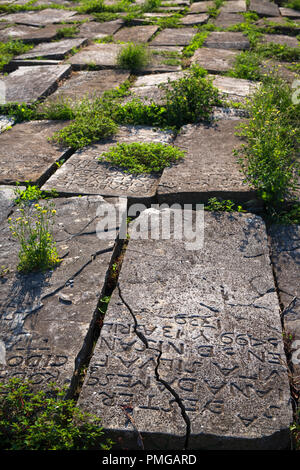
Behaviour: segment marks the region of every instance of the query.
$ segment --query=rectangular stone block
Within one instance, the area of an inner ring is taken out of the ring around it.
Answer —
[[[273,16],[275,17],[280,16],[280,12],[278,6],[274,3],[267,0],[250,0],[250,4],[249,5],[248,10],[256,12],[259,16],[265,17],[269,16]]]
[[[172,228],[178,227],[179,220],[187,220],[188,214],[196,219],[196,213],[165,209],[160,211],[148,209],[131,224],[130,239],[116,290],[112,296],[79,399],[79,408],[99,414],[105,429],[118,439],[117,448],[143,449],[259,450],[289,448],[289,428],[292,418],[290,392],[282,336],[279,308],[269,256],[265,226],[261,218],[248,214],[228,214],[204,213],[204,247],[196,250],[186,249],[186,239],[166,239],[151,237],[150,226],[155,228],[165,223],[171,212],[174,217]]]
[[[63,60],[73,49],[81,47],[88,43],[87,39],[80,38],[78,39],[67,39],[55,42],[49,42],[43,43],[38,45],[28,52],[15,57],[16,61],[23,60],[34,59],[40,57],[47,59],[58,60]],[[13,59],[10,64],[14,64],[14,60]]]
[[[181,28],[177,28],[175,29],[167,28],[158,33],[154,39],[151,43],[152,46],[172,45],[175,46],[185,46],[189,44],[193,37],[197,32],[195,28],[189,27],[185,27]]]
[[[250,48],[250,44],[248,39],[246,35],[242,33],[238,32],[222,32],[216,31],[218,32],[211,32],[203,44],[204,47],[212,48],[217,49],[230,49],[244,50]]]
[[[64,257],[61,263],[56,269],[45,271],[22,274],[17,271],[19,245],[10,235],[7,221],[1,225],[1,247],[0,264],[6,267],[0,294],[0,341],[1,347],[0,380],[5,381],[14,377],[31,380],[35,386],[41,388],[51,381],[61,385],[70,383],[74,373],[79,368],[92,339],[89,332],[102,292],[113,249],[114,241],[99,239],[96,234],[96,228],[100,218],[96,214],[100,206],[112,207],[100,197],[83,197],[81,198],[55,199],[56,218],[53,230],[59,255]],[[19,217],[19,212],[15,211],[12,217]]]
[[[186,15],[181,19],[180,23],[187,26],[200,25],[207,23],[209,16],[209,15],[204,13],[202,14],[190,14]]]
[[[148,25],[140,26],[124,27],[118,30],[114,35],[114,39],[117,41],[126,42],[141,43],[145,43],[149,41],[152,37],[158,30],[158,26]]]
[[[61,21],[65,21],[73,17],[77,12],[75,11],[59,9],[54,9],[50,8],[39,11],[28,11],[19,13],[15,13],[7,15],[3,15],[1,18],[2,20],[7,21],[11,23],[28,25],[35,26],[41,26],[54,23],[60,23]]]
[[[246,1],[244,0],[230,0],[225,2],[224,3],[222,6],[220,11],[228,13],[233,13],[246,12],[247,8],[246,7]]]
[[[121,18],[113,21],[100,23],[98,22],[89,22],[83,23],[80,27],[80,31],[79,36],[84,37],[91,39],[101,38],[107,35],[112,35],[116,33],[122,26],[124,22]]]
[[[189,13],[196,13],[194,14],[202,13],[206,13],[209,9],[214,7],[215,5],[214,1],[201,1],[192,3],[189,9]]]
[[[198,49],[197,49],[191,59],[191,63],[194,63],[199,65],[207,70],[212,73],[217,73],[229,71],[233,67],[236,57],[238,53],[236,51],[203,47]]]
[[[102,44],[97,43],[86,47],[77,53],[70,57],[67,61],[68,64],[71,64],[73,69],[78,70],[85,68],[91,65],[98,67],[99,69],[104,68],[117,68],[117,58],[118,54],[124,46],[121,44],[112,44],[114,43]]]

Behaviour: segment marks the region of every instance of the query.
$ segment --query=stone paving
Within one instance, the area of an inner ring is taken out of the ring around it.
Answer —
[[[99,416],[105,429],[121,449],[226,450],[291,449],[289,427],[293,420],[293,400],[290,387],[291,374],[294,389],[300,390],[300,368],[297,363],[291,371],[286,357],[284,335],[293,336],[292,351],[296,356],[300,333],[299,266],[299,226],[266,225],[262,213],[250,209],[260,205],[256,192],[246,183],[233,151],[244,143],[236,134],[237,126],[248,121],[242,105],[261,83],[229,76],[238,55],[252,46],[245,33],[226,29],[242,22],[247,9],[257,13],[256,26],[271,21],[279,27],[262,35],[260,42],[298,48],[297,29],[300,12],[265,0],[224,0],[216,18],[212,14],[215,1],[184,1],[165,2],[155,11],[145,13],[130,22],[122,11],[107,21],[99,21],[92,13],[82,14],[76,9],[85,2],[59,2],[60,8],[49,8],[53,2],[40,0],[41,9],[1,14],[0,41],[21,40],[34,46],[28,52],[12,57],[1,73],[0,105],[17,106],[58,103],[64,100],[74,103],[86,97],[95,99],[127,82],[129,88],[123,104],[137,98],[148,105],[164,103],[164,93],[160,86],[181,79],[193,64],[203,67],[227,105],[214,107],[211,121],[185,125],[178,131],[131,125],[121,125],[117,134],[77,150],[53,143],[52,134],[70,123],[65,120],[32,120],[16,123],[7,114],[0,117],[0,378],[4,382],[13,377],[29,378],[39,390],[52,380],[69,386],[69,392],[78,394],[78,406]],[[56,211],[54,237],[62,262],[56,269],[26,274],[18,273],[18,243],[11,236],[6,218],[20,216],[14,189],[17,184],[36,184],[44,191],[57,191],[50,196]],[[185,151],[185,158],[157,173],[136,175],[100,160],[101,155],[117,143],[145,143],[167,143]],[[146,44],[151,52],[150,64],[135,73],[119,68],[117,59],[119,52],[130,42]],[[228,199],[245,206],[249,212],[221,213],[195,210],[213,197]],[[266,70],[274,63],[281,65],[281,74],[290,84],[297,76],[287,63],[270,60],[265,63]],[[197,32],[208,30],[207,38],[186,58],[183,51],[197,39]],[[104,319],[99,313],[99,301],[109,294],[111,298]],[[176,27],[159,23],[178,12],[182,14]],[[131,219],[128,236],[124,232],[124,202]],[[58,31],[75,25],[74,37],[62,37]],[[116,214],[109,227],[102,228],[103,214]],[[113,281],[112,268],[118,264],[118,278]],[[171,227],[170,238],[163,233],[162,227]],[[186,233],[184,221],[189,221],[190,232]],[[206,24],[216,25],[211,32]]]

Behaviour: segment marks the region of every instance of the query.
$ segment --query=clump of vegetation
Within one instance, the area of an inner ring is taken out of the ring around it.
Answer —
[[[30,44],[24,44],[22,41],[18,40],[11,40],[5,43],[1,42],[0,43],[0,70],[2,70],[4,66],[10,62],[14,56],[16,56],[27,52],[34,47]]]
[[[213,198],[210,198],[205,206],[205,210],[209,211],[226,212],[245,212],[245,211],[241,205],[236,205],[236,203],[230,200],[226,200],[219,198],[215,197],[211,197]]]
[[[7,384],[0,384],[0,449],[5,450],[106,450],[111,449],[113,442],[104,436],[101,420],[97,417],[82,411],[77,407],[75,401],[68,399],[64,399],[65,390],[51,383],[45,391],[34,392],[30,382],[12,378]]]
[[[117,63],[120,68],[129,70],[132,72],[136,72],[142,69],[147,66],[150,60],[150,53],[148,49],[144,44],[139,44],[129,43],[122,48],[117,57]]]
[[[108,162],[115,166],[122,168],[127,173],[137,174],[148,173],[159,173],[166,167],[174,163],[180,159],[184,158],[185,153],[183,151],[176,147],[159,143],[133,143],[127,144],[123,143],[119,143],[102,154],[99,160]]]
[[[228,76],[255,81],[259,81],[262,77],[261,66],[261,59],[260,55],[256,52],[252,51],[244,51],[236,56],[235,62],[233,68],[228,72]]]
[[[288,0],[290,1],[286,2],[284,6],[290,8],[297,10],[300,10],[300,0]]]
[[[161,4],[161,0],[145,0],[145,1],[142,5],[142,12],[152,12],[159,8],[159,7]]]
[[[75,25],[71,26],[68,26],[61,28],[58,29],[56,35],[57,39],[66,38],[74,38],[79,31],[78,27]]]

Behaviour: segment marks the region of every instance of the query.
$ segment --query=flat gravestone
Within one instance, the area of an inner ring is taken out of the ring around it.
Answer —
[[[15,71],[2,79],[2,83],[5,87],[5,95],[1,97],[2,104],[13,103],[25,103],[30,104],[48,95],[56,89],[58,81],[66,77],[71,71],[70,65],[52,65],[48,66],[44,65],[40,66],[37,66],[30,67],[20,67]]]
[[[56,219],[53,229],[59,255],[64,257],[62,263],[55,269],[40,273],[22,274],[17,272],[18,258],[17,254],[19,247],[9,234],[8,224],[1,224],[1,249],[0,262],[8,271],[2,279],[0,298],[2,359],[0,365],[1,382],[14,377],[31,380],[37,387],[42,388],[50,382],[55,382],[59,384],[70,383],[75,369],[80,368],[84,351],[88,346],[87,334],[99,301],[112,254],[114,240],[106,240],[96,237],[96,227],[101,218],[97,216],[97,210],[102,206],[112,207],[100,197],[84,197],[80,198],[55,199]]]
[[[2,223],[8,215],[10,211],[11,211],[14,204],[14,202],[17,196],[16,195],[13,186],[0,185],[0,223]],[[19,189],[22,190],[26,189],[25,186],[18,186]]]
[[[230,0],[223,3],[225,4],[221,6],[221,12],[231,13],[246,12],[247,8],[246,7],[246,0]]]
[[[124,46],[121,44],[115,44],[111,43],[107,44],[100,44],[96,43],[86,47],[82,50],[67,59],[67,63],[72,65],[73,70],[79,70],[87,67],[91,65],[100,69],[103,68],[117,68],[117,58],[119,53]]]
[[[271,241],[271,258],[273,265],[278,291],[280,301],[282,305],[283,315],[282,315],[286,336],[292,335],[291,349],[293,349],[291,361],[291,365],[294,370],[295,386],[300,392],[300,353],[300,293],[299,284],[300,238],[300,225],[274,225],[270,227],[269,233]]]
[[[281,15],[285,17],[292,18],[300,19],[300,11],[295,10],[290,8],[279,8]]]
[[[171,235],[170,239],[155,238],[145,222],[155,228],[161,223],[166,225],[171,212],[177,225],[196,213],[173,210],[156,211],[152,209],[144,212],[131,226],[129,243],[120,274],[119,283],[112,296],[79,399],[78,406],[101,417],[104,429],[112,435],[119,448],[152,450],[157,449],[242,450],[289,449],[289,427],[293,418],[287,369],[283,344],[280,311],[270,262],[265,225],[261,218],[250,214],[204,214],[204,247],[192,250],[187,247],[186,240]],[[199,226],[197,234],[201,239],[201,230]]]
[[[180,21],[180,23],[187,26],[200,25],[207,23],[209,16],[209,15],[204,13],[202,14],[189,14],[183,17]]]
[[[210,47],[216,49],[231,49],[244,50],[250,48],[250,44],[247,36],[242,33],[238,32],[222,32],[216,31],[218,32],[211,32],[203,43],[204,47]]]
[[[210,72],[215,73],[226,72],[230,70],[233,66],[238,52],[230,50],[226,50],[210,48],[203,47],[198,49],[197,49],[191,59],[191,63],[197,64],[204,68]]]
[[[42,57],[48,59],[59,60],[63,60],[72,50],[72,49],[81,47],[87,44],[88,40],[86,39],[81,38],[77,39],[67,39],[55,42],[43,43],[38,45],[28,52],[15,57],[15,59],[11,61],[11,65],[16,61],[21,60],[34,59],[38,57]]]
[[[196,13],[194,14],[202,13],[206,13],[209,9],[214,7],[215,5],[214,1],[202,1],[200,2],[196,2],[191,5],[189,9],[189,13]]]
[[[256,12],[259,16],[280,16],[280,12],[278,7],[275,3],[265,0],[250,0],[250,4],[249,5],[248,10]]]
[[[80,31],[79,36],[91,39],[101,38],[108,35],[112,35],[116,33],[122,26],[124,22],[120,19],[108,22],[98,23],[100,22],[86,22],[80,26]]]
[[[234,25],[245,22],[244,21],[244,17],[240,14],[234,13],[225,13],[221,12],[215,20],[214,22],[215,26],[222,28],[227,28]]]
[[[275,34],[264,34],[261,40],[262,43],[273,43],[290,47],[294,48],[298,48],[299,46],[299,42],[297,38],[295,37],[283,35]]]
[[[144,43],[149,41],[152,37],[158,30],[158,26],[147,25],[145,26],[140,26],[124,27],[118,30],[114,35],[114,39],[118,41],[125,42]]]
[[[45,179],[56,167],[55,162],[65,158],[69,155],[69,150],[61,148],[48,140],[52,136],[54,132],[59,130],[66,124],[59,121],[33,121],[14,125],[11,130],[6,131],[0,135],[0,155],[1,161],[0,184],[9,184],[19,182],[31,181],[34,183],[43,183]]]
[[[161,45],[169,46],[167,45],[174,46],[184,46],[188,45],[194,36],[197,32],[195,28],[189,27],[185,27],[181,28],[177,28],[171,29],[172,28],[167,28],[158,33],[154,39],[151,43],[152,46],[163,46]]]
[[[29,25],[34,26],[43,26],[49,24],[56,23],[60,23],[61,21],[65,21],[76,15],[76,11],[67,10],[59,9],[46,9],[39,11],[30,11],[18,13],[14,13],[9,15],[5,15],[1,17],[2,20],[7,21],[12,23]]]
[[[205,201],[211,197],[220,197],[240,201],[246,201],[254,198],[254,193],[243,181],[244,179],[232,150],[241,147],[241,140],[235,135],[237,126],[244,120],[232,120],[223,119],[208,124],[185,125],[173,143],[181,149],[186,151],[186,155],[183,161],[164,170],[157,189],[158,201],[169,203],[178,202],[191,203]]]
[[[124,196],[139,199],[147,199],[154,196],[159,180],[159,174],[153,174],[149,175],[145,174],[137,175],[126,173],[122,170],[107,163],[98,160],[103,152],[107,151],[118,142],[126,143],[133,142],[158,142],[171,144],[173,140],[173,136],[171,132],[163,132],[149,128],[137,127],[122,127],[117,135],[113,138],[104,142],[96,143],[77,152],[71,156],[69,160],[56,171],[43,187],[44,191],[52,187],[61,193],[68,194],[96,194],[106,196]]]
[[[97,71],[84,71],[74,72],[70,78],[64,81],[54,93],[47,98],[46,103],[54,101],[58,101],[61,99],[70,99],[75,101],[87,97],[92,98],[101,96],[106,91],[119,86],[130,77],[129,72],[120,70],[99,70]]]

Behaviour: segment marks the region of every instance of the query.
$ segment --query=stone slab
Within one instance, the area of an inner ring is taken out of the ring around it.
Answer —
[[[114,39],[117,41],[125,42],[144,43],[148,42],[152,37],[158,30],[158,26],[148,25],[140,26],[124,27],[118,30],[114,35]]]
[[[187,26],[200,25],[207,23],[209,16],[209,15],[204,13],[202,14],[189,14],[184,16],[180,21],[180,23]]]
[[[113,21],[100,23],[98,22],[89,22],[83,23],[80,27],[80,31],[79,36],[91,39],[101,38],[107,35],[112,35],[116,33],[122,26],[124,22],[121,18]]]
[[[49,382],[64,384],[70,383],[75,369],[80,367],[83,353],[88,346],[87,334],[100,298],[111,258],[114,241],[101,239],[96,236],[96,227],[101,218],[96,215],[100,206],[112,207],[100,197],[84,197],[80,198],[55,199],[56,219],[53,229],[59,255],[64,257],[62,263],[55,269],[43,273],[19,274],[16,269],[18,262],[18,243],[9,236],[8,224],[1,224],[1,247],[0,264],[9,270],[1,280],[0,306],[1,316],[1,344],[4,349],[0,366],[0,380],[3,382],[12,377],[26,378],[32,381],[35,386],[41,389]],[[19,215],[17,211],[12,217]]]
[[[221,12],[229,13],[233,13],[246,12],[247,8],[246,7],[246,1],[244,0],[231,0],[224,2],[224,3],[221,8]]]
[[[250,4],[249,5],[248,10],[256,12],[258,15],[263,17],[272,16],[277,17],[275,16],[280,16],[280,12],[278,7],[275,3],[265,0],[250,0]]]
[[[130,75],[129,72],[120,70],[100,70],[96,71],[85,71],[73,72],[72,76],[63,82],[56,91],[47,98],[46,103],[54,101],[58,101],[61,99],[70,99],[75,101],[82,99],[86,96],[90,98],[103,96],[102,95],[105,91],[110,90],[121,85],[124,81],[128,79]]]
[[[55,39],[57,32],[58,27],[53,25],[49,25],[43,28],[36,27],[24,25],[12,25],[0,31],[0,42],[6,42],[12,39],[20,39],[24,42],[29,42],[36,43],[44,41],[49,41]]]
[[[198,2],[193,2],[189,9],[189,13],[194,13],[196,14],[201,13],[206,13],[209,9],[214,7],[215,5],[214,1],[202,1]]]
[[[222,28],[227,28],[234,25],[245,22],[244,21],[244,17],[240,14],[234,13],[225,13],[221,12],[215,20],[214,22],[215,26]]]
[[[87,44],[88,40],[84,38],[78,38],[76,39],[66,39],[59,41],[43,43],[38,45],[28,52],[15,57],[15,60],[24,60],[33,59],[38,57],[42,57],[46,59],[59,60],[63,60],[72,50],[72,49],[81,47]],[[14,60],[10,61],[13,65]]]
[[[197,32],[196,28],[188,27],[184,27],[182,28],[167,28],[158,33],[154,39],[151,43],[152,46],[163,46],[161,45],[168,46],[185,46],[189,44],[193,37]]]
[[[68,19],[72,18],[77,12],[75,11],[59,9],[54,9],[46,9],[39,11],[30,11],[5,15],[1,17],[2,20],[17,24],[21,24],[35,26],[43,26],[48,24],[59,23]]]
[[[120,274],[118,286],[113,294],[78,403],[80,408],[98,413],[102,420],[102,424],[118,441],[117,446],[127,449],[141,449],[141,441],[145,450],[163,449],[182,450],[242,450],[289,449],[289,426],[293,418],[283,342],[279,308],[269,256],[265,225],[261,218],[248,214],[226,214],[204,213],[204,245],[202,249],[190,250],[186,248],[186,240],[153,238],[144,224],[150,220],[155,228],[162,220],[163,214],[170,217],[170,210],[158,211],[151,209],[145,211],[131,226],[129,243]],[[173,210],[175,221],[183,218],[182,211]],[[133,236],[136,230],[141,234],[141,240]]]
[[[124,46],[121,44],[115,44],[111,43],[107,44],[100,44],[96,43],[86,47],[82,50],[67,59],[67,63],[72,65],[73,70],[79,70],[87,67],[91,64],[99,69],[104,68],[117,68],[117,58],[119,53]]]
[[[5,94],[2,104],[13,103],[24,103],[31,104],[56,90],[58,81],[66,77],[71,71],[71,67],[68,65],[37,65],[32,67],[20,67],[15,71],[3,78],[2,81],[5,87]]]
[[[245,102],[245,99],[251,95],[260,85],[259,83],[255,83],[251,81],[244,79],[240,79],[223,76],[210,76],[213,80],[213,84],[221,93],[225,95],[225,97],[233,101],[238,102]]]
[[[287,226],[281,225],[274,225],[270,227],[269,234],[271,242],[271,259],[273,264],[279,297],[282,307],[283,315],[282,315],[286,336],[292,335],[293,339],[291,343],[295,341],[300,341],[300,290],[299,286],[300,236],[300,225],[291,225]],[[294,373],[294,384],[300,392],[300,355],[294,351],[299,350],[300,342],[297,347],[293,347],[293,353],[297,362],[292,361],[291,365]]]
[[[173,137],[172,132],[165,132],[143,127],[121,127],[119,133],[113,138],[106,141],[97,143],[78,151],[71,156],[69,160],[60,167],[44,185],[42,189],[54,188],[61,193],[66,194],[96,194],[104,196],[124,196],[139,199],[148,199],[154,197],[159,180],[160,175],[156,174],[148,175],[134,175],[127,173],[120,169],[112,166],[108,163],[102,162],[98,160],[102,153],[106,151],[118,142],[153,142],[172,143]]]
[[[233,154],[233,150],[240,147],[242,142],[236,135],[236,128],[243,120],[231,120],[223,119],[207,124],[185,125],[173,144],[186,151],[186,155],[183,161],[164,170],[157,189],[158,202],[177,203],[192,203],[205,202],[211,197],[220,197],[237,201],[246,201],[252,199],[255,194],[243,181],[243,176]]]
[[[221,32],[217,31],[215,32],[211,32],[202,45],[205,47],[210,47],[216,49],[221,49],[242,50],[249,49],[250,45],[249,41],[246,35],[242,33],[238,32]]]
[[[225,72],[229,71],[233,66],[238,52],[230,50],[226,50],[210,48],[203,47],[196,50],[194,54],[191,59],[191,63],[194,63],[199,65],[207,70],[212,73],[216,73]]]
[[[273,43],[281,45],[285,45],[289,47],[298,48],[299,46],[299,42],[297,38],[295,37],[277,34],[264,34],[261,40],[262,43]]]
[[[292,18],[300,19],[300,11],[295,10],[290,8],[286,8],[282,7],[283,8],[279,8],[280,12],[281,15],[285,17]]]
[[[0,185],[0,224],[4,221],[12,209],[16,197],[13,186]],[[26,189],[25,186],[18,186],[19,189],[22,190]]]
[[[30,181],[36,184],[44,182],[46,177],[56,168],[55,162],[67,157],[70,153],[68,149],[62,148],[49,142],[48,138],[52,136],[54,132],[64,127],[65,122],[57,121],[34,121],[16,124],[9,130],[0,135],[0,157],[1,161],[0,184],[10,184],[18,182],[22,183],[26,181]]]

